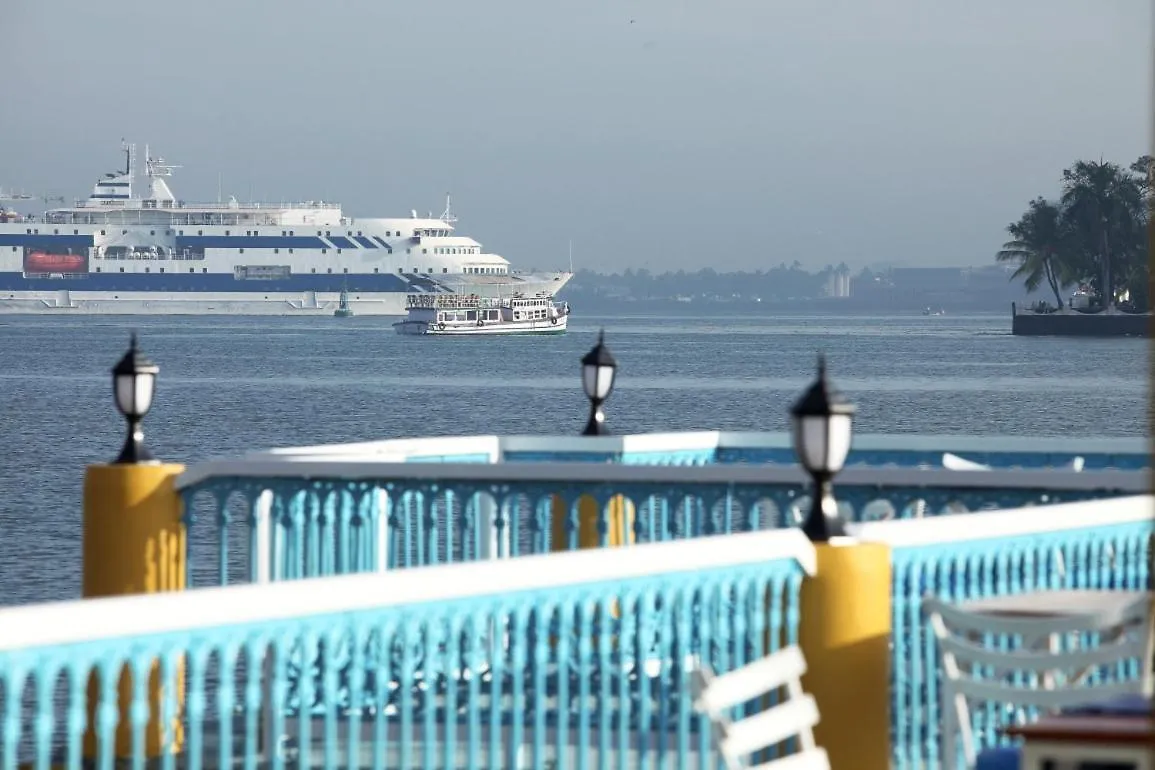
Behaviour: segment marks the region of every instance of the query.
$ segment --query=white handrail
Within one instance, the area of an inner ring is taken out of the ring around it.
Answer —
[[[794,560],[810,575],[817,569],[814,547],[800,530],[788,529],[640,545],[624,549],[592,549],[517,558],[415,568],[381,574],[368,573],[269,583],[199,589],[191,591],[37,604],[0,609],[0,651],[208,628],[421,603],[498,596],[524,590],[546,590],[577,585],[614,582],[667,574],[759,564],[777,560]]]
[[[668,466],[583,462],[433,463],[383,461],[375,456],[338,456],[267,457],[254,456],[201,463],[190,468],[177,478],[177,487],[183,489],[214,477],[273,478],[316,478],[379,481],[423,481],[533,482],[601,484],[657,483],[675,485],[712,484],[808,484],[809,478],[800,466],[732,465]],[[834,479],[837,486],[907,487],[966,489],[1038,489],[1058,492],[1107,490],[1122,493],[1143,493],[1151,487],[1146,474],[1132,471],[1096,471],[1076,473],[1060,470],[992,470],[981,474],[939,469],[882,468],[853,467],[845,469]]]
[[[979,540],[992,540],[1027,535],[1150,521],[1155,527],[1155,495],[1140,495],[986,512],[976,512],[916,519],[857,523],[847,526],[853,536],[861,541],[885,543],[896,548],[912,547]],[[990,473],[962,475],[987,477]],[[1087,474],[1069,474],[1075,479]]]
[[[498,435],[434,437],[378,440],[338,444],[277,448],[254,453],[258,455],[404,453],[418,456],[458,453],[461,445],[474,446],[482,442],[500,452],[675,452],[720,449],[792,449],[791,435],[785,432],[737,432],[696,431],[635,434],[605,437]],[[969,454],[988,452],[1008,453],[1148,455],[1150,448],[1146,438],[1082,438],[1068,452],[1053,438],[1005,436],[926,436],[914,434],[855,434],[852,451],[882,451]]]

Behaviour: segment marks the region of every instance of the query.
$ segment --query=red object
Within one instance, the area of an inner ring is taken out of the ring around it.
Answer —
[[[57,254],[34,251],[26,254],[24,262],[24,273],[82,273],[87,272],[87,256],[80,254]]]

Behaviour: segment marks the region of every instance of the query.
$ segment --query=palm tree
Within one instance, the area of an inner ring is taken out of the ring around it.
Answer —
[[[1112,163],[1080,161],[1063,172],[1063,191],[1061,200],[1064,212],[1064,219],[1070,231],[1075,249],[1097,280],[1104,308],[1110,310],[1113,306],[1119,276],[1134,273],[1134,261],[1142,252],[1142,239],[1145,220],[1144,191],[1134,174]]]
[[[1022,279],[1028,291],[1034,291],[1045,280],[1055,295],[1057,306],[1060,310],[1064,307],[1061,290],[1072,282],[1069,261],[1069,246],[1060,207],[1040,197],[1031,201],[1028,209],[1017,222],[1008,225],[1007,230],[1012,237],[995,256],[999,262],[1016,262],[1018,266],[1011,279]]]

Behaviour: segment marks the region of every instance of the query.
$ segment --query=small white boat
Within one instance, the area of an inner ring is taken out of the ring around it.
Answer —
[[[552,294],[544,292],[529,296],[517,294],[507,298],[487,298],[474,295],[450,294],[411,294],[406,297],[407,318],[392,325],[398,334],[455,336],[517,334],[559,334],[565,332],[570,312],[569,304],[555,302]]]

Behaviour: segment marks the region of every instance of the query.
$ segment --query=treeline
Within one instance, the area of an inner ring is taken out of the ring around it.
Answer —
[[[1064,296],[1071,287],[1085,287],[1095,298],[1092,307],[1118,306],[1138,312],[1149,309],[1148,227],[1153,202],[1155,166],[1152,156],[1143,156],[1126,168],[1107,162],[1080,161],[1063,171],[1059,196],[1055,200],[1041,197],[1032,200],[1022,218],[1006,227],[1011,238],[996,255],[997,260],[1017,265],[1013,277],[1021,280],[1028,290],[1048,286],[1060,310],[1065,305]]]
[[[608,296],[622,294],[639,299],[664,299],[682,295],[730,297],[759,297],[765,300],[779,300],[822,296],[832,272],[850,273],[846,265],[828,266],[821,271],[811,272],[804,270],[798,261],[789,265],[782,263],[766,270],[730,272],[718,272],[709,268],[688,272],[683,270],[655,274],[645,269],[627,269],[621,274],[603,274],[585,270],[578,270],[566,291]],[[869,271],[862,271],[858,279],[872,277]]]

